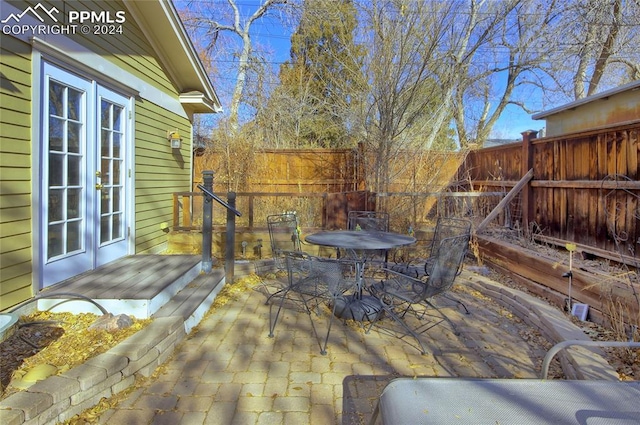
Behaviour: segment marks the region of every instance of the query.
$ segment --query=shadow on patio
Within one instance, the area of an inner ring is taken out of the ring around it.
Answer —
[[[467,305],[472,314],[463,314],[453,302],[447,312],[461,332],[457,337],[445,323],[434,327],[424,337],[428,353],[423,356],[411,343],[381,333],[375,328],[368,335],[358,326],[337,321],[332,329],[327,355],[322,356],[307,313],[293,309],[283,309],[273,338],[268,337],[269,311],[262,283],[246,290],[237,290],[227,303],[213,309],[193,331],[149,384],[134,391],[126,399],[102,415],[99,422],[130,423],[169,420],[173,423],[206,424],[311,423],[360,424],[369,421],[380,391],[390,379],[401,376],[522,378],[538,378],[543,357],[550,344],[535,330],[489,298],[465,284],[472,274],[465,272],[458,280],[454,295]]]

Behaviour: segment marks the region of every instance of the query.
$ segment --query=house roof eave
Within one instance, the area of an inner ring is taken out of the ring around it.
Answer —
[[[611,96],[625,91],[636,90],[640,89],[640,80],[636,80],[624,85],[620,86],[583,98],[555,108],[532,115],[531,118],[535,120],[545,119],[550,116],[572,109],[599,99],[605,99]]]
[[[210,106],[197,108],[193,112],[203,113],[222,112],[222,106],[217,94],[173,4],[170,0],[154,0],[141,2],[134,0],[123,0],[125,5],[151,44],[164,67],[180,93],[200,92],[204,103]]]
[[[217,113],[222,111],[222,109],[201,92],[193,91],[179,94],[179,100],[185,109],[191,113]]]

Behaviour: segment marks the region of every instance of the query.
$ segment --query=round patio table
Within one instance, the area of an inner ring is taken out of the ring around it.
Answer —
[[[337,315],[342,318],[361,321],[368,320],[375,320],[382,309],[381,303],[376,297],[363,295],[363,274],[366,261],[366,252],[374,250],[386,250],[401,246],[410,245],[416,242],[415,237],[391,232],[351,230],[340,230],[336,231],[322,231],[305,237],[305,241],[317,245],[339,248],[347,250],[356,263],[356,292],[352,295],[343,298],[344,305],[337,306],[335,310]]]

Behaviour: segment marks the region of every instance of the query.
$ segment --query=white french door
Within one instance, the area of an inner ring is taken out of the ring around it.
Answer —
[[[121,257],[128,253],[128,234],[127,175],[130,130],[128,124],[130,105],[129,99],[101,86],[94,81],[86,80],[48,63],[44,63],[42,91],[42,127],[40,190],[41,209],[40,226],[42,238],[39,250],[41,269],[41,287],[46,287]]]
[[[97,220],[94,232],[96,236],[96,267],[104,264],[127,254],[128,243],[127,238],[126,183],[127,179],[126,175],[127,165],[126,159],[127,143],[128,100],[122,96],[98,86],[98,133],[95,181],[95,193],[99,199],[95,206],[95,212]]]

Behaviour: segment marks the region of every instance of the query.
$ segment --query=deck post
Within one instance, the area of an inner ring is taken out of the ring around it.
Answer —
[[[210,273],[212,269],[212,198],[204,192],[203,211],[203,217],[202,232],[203,236],[202,249],[202,271],[205,273]],[[203,178],[203,185],[209,192],[213,192],[213,171],[206,170],[202,172]]]
[[[225,257],[225,275],[227,284],[233,283],[234,277],[235,253],[235,218],[236,216],[231,209],[227,209],[226,232]],[[235,209],[236,203],[236,192],[228,192],[227,197],[227,201],[230,206]]]

